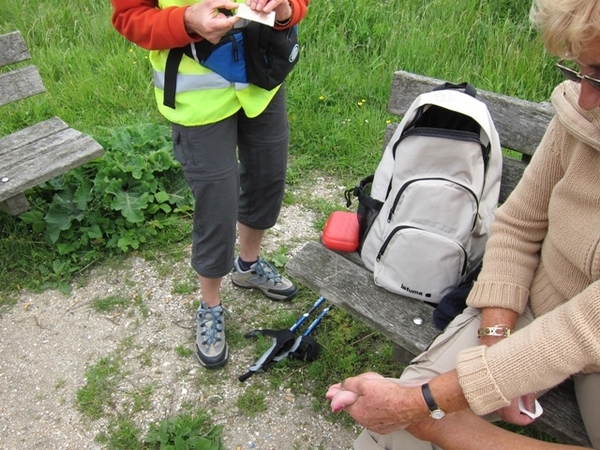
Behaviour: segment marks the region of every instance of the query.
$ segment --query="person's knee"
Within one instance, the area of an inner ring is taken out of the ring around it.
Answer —
[[[576,395],[581,415],[591,443],[594,449],[600,450],[600,427],[598,427],[598,418],[600,415],[600,373],[589,373],[591,374],[580,375],[573,377]]]

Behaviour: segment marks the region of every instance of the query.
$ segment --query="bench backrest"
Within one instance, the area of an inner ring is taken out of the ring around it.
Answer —
[[[477,98],[485,102],[489,109],[499,134],[502,146],[512,151],[504,157],[503,172],[501,184],[500,202],[504,202],[519,181],[526,166],[537,147],[554,113],[552,106],[547,102],[539,103],[522,100],[499,94],[478,90]],[[396,71],[393,76],[390,98],[388,104],[388,112],[403,116],[416,97],[422,93],[431,91],[435,87],[445,82],[404,71]],[[389,140],[398,124],[391,124],[386,131],[384,146]]]
[[[41,93],[45,92],[45,88],[37,68],[32,65],[12,70],[12,71],[0,74],[0,106]],[[4,35],[0,35],[0,67],[6,66],[31,59],[30,55],[25,42],[20,32],[16,31]]]

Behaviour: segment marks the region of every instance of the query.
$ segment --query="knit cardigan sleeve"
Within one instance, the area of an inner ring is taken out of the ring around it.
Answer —
[[[574,298],[535,320],[529,325],[491,347],[481,346],[463,350],[458,357],[457,371],[463,392],[471,408],[476,414],[483,415],[508,405],[512,399],[522,395],[551,388],[560,383],[573,374],[580,372],[600,372],[600,341],[597,337],[597,331],[600,326],[600,282],[595,282]]]

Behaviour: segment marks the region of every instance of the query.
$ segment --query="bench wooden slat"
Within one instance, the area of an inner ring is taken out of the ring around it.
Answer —
[[[0,35],[0,59],[0,67],[31,59],[31,57],[21,33],[18,31],[14,31],[6,34]]]
[[[357,261],[356,254],[341,254],[328,249],[318,242],[309,242],[299,249],[286,264],[286,272],[294,278],[379,332],[414,355],[423,352],[439,333],[432,320],[432,307],[417,300],[394,294],[375,285],[372,273],[351,260]],[[548,433],[564,442],[585,446],[590,446],[576,403],[572,385],[570,381],[547,393],[540,401],[546,412],[538,419],[533,426]],[[416,325],[413,319],[418,318],[424,319],[422,325]]]
[[[45,92],[45,88],[39,72],[35,66],[29,66],[6,73],[0,75],[0,106]]]
[[[8,214],[13,215],[17,215],[28,210],[29,208],[29,203],[26,196],[22,193],[14,196],[0,203],[0,210]]]
[[[103,149],[96,141],[78,131],[71,128],[59,118],[55,117],[19,131],[10,135],[0,138],[0,203],[22,193],[26,190],[91,160],[103,154]]]
[[[548,103],[536,103],[486,91],[478,91],[478,98],[487,104],[500,136],[502,146],[531,156],[537,147],[554,112],[552,106]],[[416,97],[421,93],[430,91],[436,86],[444,83],[444,81],[402,71],[396,71],[393,77],[390,98],[388,104],[388,111],[403,116]]]

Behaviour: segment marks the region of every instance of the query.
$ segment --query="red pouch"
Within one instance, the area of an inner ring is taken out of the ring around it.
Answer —
[[[322,241],[325,246],[332,250],[347,252],[353,252],[358,249],[359,241],[359,226],[357,214],[353,212],[335,211],[330,216],[325,224],[322,235]]]

